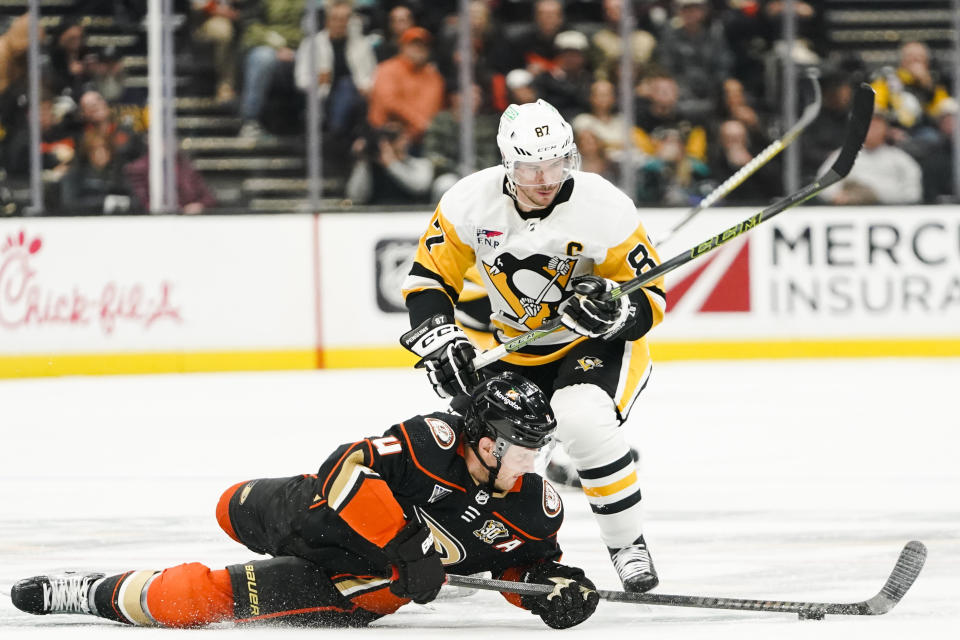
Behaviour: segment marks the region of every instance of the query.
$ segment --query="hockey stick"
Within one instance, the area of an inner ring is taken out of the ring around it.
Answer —
[[[608,299],[616,299],[640,288],[683,265],[698,258],[785,211],[810,199],[827,187],[843,179],[849,172],[861,147],[872,117],[874,98],[874,90],[865,83],[860,85],[854,97],[846,138],[836,160],[826,173],[811,183],[771,205],[736,225],[723,231],[651,269],[644,274],[615,287],[603,296]],[[537,329],[530,330],[476,356],[472,362],[474,369],[478,370],[530,344],[563,327],[558,318]]]
[[[598,590],[601,599],[614,602],[668,606],[782,613],[797,613],[801,619],[821,619],[826,615],[881,615],[890,611],[902,598],[913,584],[923,567],[927,553],[925,545],[918,541],[910,541],[904,546],[894,567],[880,591],[869,599],[852,603],[829,603],[798,601],[785,601],[697,596]],[[537,595],[551,593],[555,587],[551,585],[496,580],[448,574],[446,584],[457,586],[527,595]]]
[[[755,157],[712,191],[699,203],[686,214],[684,218],[668,231],[667,235],[657,243],[658,247],[668,242],[679,230],[685,226],[697,215],[728,195],[784,149],[789,146],[818,115],[822,104],[822,98],[820,85],[817,79],[818,73],[815,68],[811,68],[808,72],[807,76],[813,87],[814,99],[803,111],[799,120],[780,138],[772,142]]]

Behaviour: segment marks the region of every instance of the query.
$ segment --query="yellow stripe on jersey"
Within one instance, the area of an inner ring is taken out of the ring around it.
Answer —
[[[646,337],[626,344],[624,356],[626,360],[621,366],[620,383],[613,399],[620,415],[625,421],[634,402],[650,375],[651,361],[650,352]]]
[[[620,282],[631,280],[639,273],[643,273],[660,264],[660,259],[642,224],[638,224],[633,233],[624,241],[618,245],[609,249],[603,262],[595,266],[595,275]],[[666,299],[645,289],[644,292],[649,300],[653,311],[653,328],[663,320],[666,309]],[[654,286],[661,291],[665,291],[664,277],[662,276],[646,286]]]
[[[464,274],[475,261],[474,250],[460,240],[452,223],[448,221],[438,206],[426,231],[420,239],[414,261],[415,265],[414,269],[404,282],[403,289],[404,298],[412,293],[429,289],[443,290],[450,297],[450,291],[440,284],[440,280],[458,295],[464,286]],[[416,264],[437,277],[436,280],[425,275],[416,275]]]
[[[464,275],[464,286],[460,293],[459,302],[468,302],[486,297],[487,293],[482,279],[476,266],[472,265]]]

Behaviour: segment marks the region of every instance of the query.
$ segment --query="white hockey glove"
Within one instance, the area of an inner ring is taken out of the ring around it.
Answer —
[[[577,334],[593,338],[602,337],[611,338],[624,329],[631,320],[631,303],[628,296],[622,296],[615,300],[603,300],[599,297],[620,284],[618,282],[591,275],[574,278],[573,287],[575,295],[568,299],[561,308],[561,323],[567,328]]]
[[[400,341],[403,346],[421,358],[416,367],[426,369],[430,383],[440,398],[451,398],[458,395],[468,395],[482,380],[481,375],[472,367],[472,360],[477,354],[477,350],[469,340],[463,330],[448,317],[439,313],[429,318],[420,325],[401,336]]]

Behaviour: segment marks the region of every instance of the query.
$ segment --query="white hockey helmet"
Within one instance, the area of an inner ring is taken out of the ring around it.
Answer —
[[[529,103],[521,105],[511,104],[503,113],[500,120],[497,141],[510,186],[537,186],[564,182],[580,165],[580,157],[575,144],[572,127],[551,104],[539,98],[535,103]]]

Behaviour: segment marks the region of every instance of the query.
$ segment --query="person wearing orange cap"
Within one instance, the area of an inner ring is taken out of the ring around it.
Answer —
[[[377,66],[369,101],[368,123],[377,130],[392,121],[399,122],[412,140],[419,140],[429,125],[433,117],[443,107],[444,93],[444,80],[434,65],[429,62],[432,35],[423,27],[409,27],[400,38],[400,53]]]

